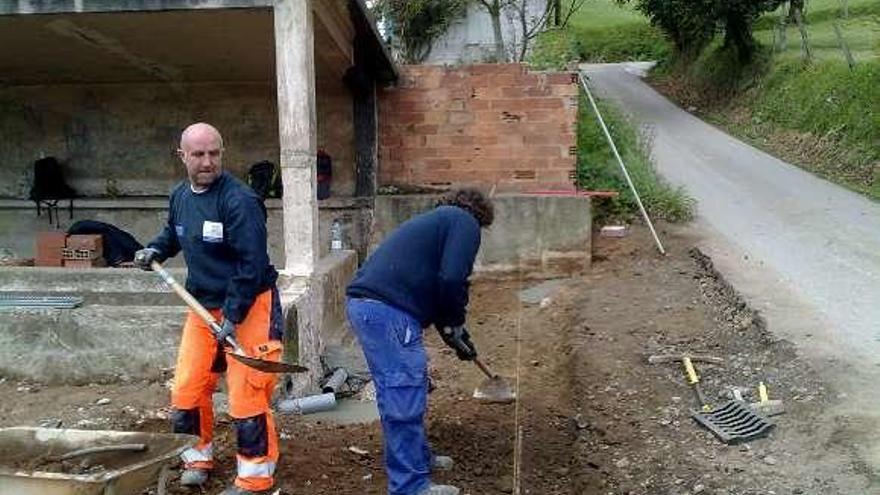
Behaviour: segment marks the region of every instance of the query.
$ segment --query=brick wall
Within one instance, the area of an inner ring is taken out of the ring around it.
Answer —
[[[382,90],[380,94],[379,181],[381,185],[398,184],[429,186],[461,185],[497,185],[499,191],[524,191],[549,188],[568,189],[573,188],[570,176],[575,166],[576,125],[578,87],[573,73],[530,72],[523,64],[481,64],[459,67],[429,66],[405,66],[398,87]]]

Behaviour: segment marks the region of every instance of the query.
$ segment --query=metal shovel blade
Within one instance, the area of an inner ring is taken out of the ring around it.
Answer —
[[[481,402],[488,403],[504,404],[513,402],[516,398],[516,395],[506,380],[499,376],[494,376],[483,381],[475,390],[473,394],[473,398]]]
[[[493,403],[504,404],[512,402],[516,399],[516,395],[514,391],[507,381],[495,373],[484,364],[481,359],[474,357],[473,361],[484,374],[487,378],[476,388],[473,394],[473,398],[484,403]]]
[[[269,361],[247,356],[230,351],[227,351],[227,355],[252,368],[262,372],[271,373],[300,373],[308,371],[308,368],[299,365],[276,361]]]

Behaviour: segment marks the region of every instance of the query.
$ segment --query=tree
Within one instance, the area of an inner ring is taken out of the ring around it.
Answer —
[[[391,34],[391,44],[405,63],[418,63],[424,61],[430,53],[435,40],[447,31],[452,23],[466,14],[468,0],[377,0],[373,5],[372,10],[385,26],[387,32]]]
[[[652,24],[661,29],[672,41],[678,53],[690,56],[698,54],[714,36],[718,32],[724,32],[724,47],[735,50],[742,63],[747,63],[754,57],[756,43],[752,33],[752,26],[761,14],[776,9],[785,0],[617,0],[621,3],[634,2],[637,8],[649,18]]]
[[[515,0],[476,0],[487,12],[490,16],[493,28],[495,51],[495,56],[496,62],[502,62],[507,60],[505,53],[505,49],[501,24],[501,15],[505,7],[509,6]]]

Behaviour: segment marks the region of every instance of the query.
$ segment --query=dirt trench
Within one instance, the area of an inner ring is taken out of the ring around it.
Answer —
[[[435,474],[436,482],[455,484],[471,495],[529,494],[638,495],[855,494],[880,493],[851,450],[850,439],[840,437],[843,425],[823,413],[835,395],[798,355],[792,344],[774,338],[760,317],[712,270],[711,261],[694,249],[695,240],[666,225],[661,230],[670,255],[658,257],[645,230],[637,228],[624,239],[595,238],[593,270],[586,275],[566,279],[536,303],[521,303],[520,292],[542,283],[536,279],[480,280],[474,283],[469,321],[477,348],[488,364],[517,384],[520,399],[513,405],[482,405],[469,398],[482,376],[475,366],[457,361],[431,329],[426,334],[435,388],[430,399],[428,430],[435,452],[454,456],[454,470]],[[282,456],[276,476],[281,494],[312,495],[386,494],[381,457],[381,434],[378,423],[342,426],[279,416]],[[6,382],[0,383],[0,394],[18,395],[19,400],[0,403],[0,426],[46,423],[90,428],[167,431],[167,391],[161,383],[56,387]],[[698,352],[725,358],[722,365],[698,365],[710,403],[721,403],[727,387],[736,385],[753,391],[760,380],[768,385],[772,397],[784,399],[789,413],[775,418],[777,427],[769,437],[738,446],[725,446],[690,420],[696,402],[678,365],[648,365],[647,356],[667,352]],[[205,493],[217,493],[234,475],[234,436],[229,418],[219,415],[215,443],[218,467]],[[111,398],[111,405],[93,405],[98,397]],[[173,487],[170,494],[200,493]],[[354,453],[349,447],[366,450],[367,454]]]

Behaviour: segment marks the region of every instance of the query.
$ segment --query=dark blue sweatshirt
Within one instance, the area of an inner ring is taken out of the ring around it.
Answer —
[[[405,222],[385,240],[367,260],[347,289],[347,296],[379,300],[407,312],[419,320],[424,328],[433,323],[438,327],[462,325],[465,321],[470,276],[481,239],[480,227],[476,218],[464,209],[451,206],[442,206]]]
[[[207,191],[193,193],[188,180],[178,184],[171,192],[168,221],[163,230],[148,246],[157,250],[162,260],[175,256],[182,248],[188,269],[186,288],[201,304],[210,309],[222,308],[223,316],[235,323],[240,323],[246,316],[257,295],[274,286],[278,274],[269,261],[267,250],[266,214],[261,199],[246,185],[224,171]]]

